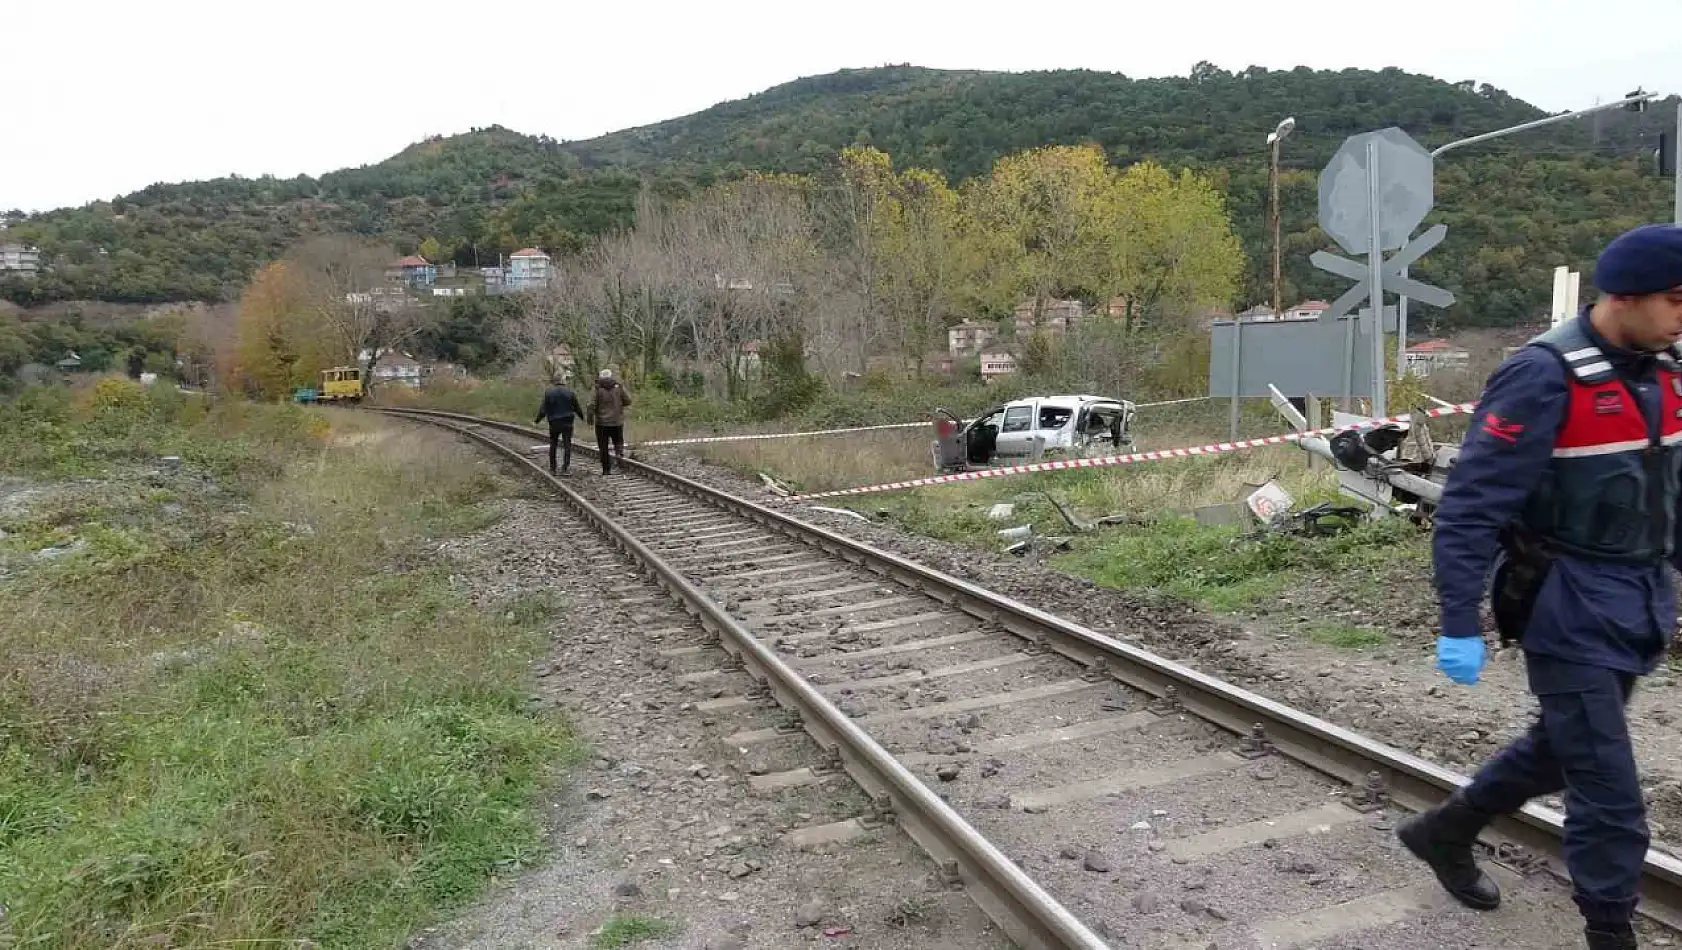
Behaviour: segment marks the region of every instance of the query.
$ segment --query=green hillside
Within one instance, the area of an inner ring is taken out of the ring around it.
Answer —
[[[894,66],[805,78],[686,117],[579,142],[561,143],[494,128],[421,143],[378,165],[287,181],[233,179],[149,188],[119,201],[51,212],[17,223],[13,231],[49,253],[54,275],[33,285],[0,287],[18,302],[76,297],[145,301],[186,298],[227,299],[259,264],[305,233],[342,230],[385,237],[407,251],[433,236],[463,265],[532,243],[565,252],[590,235],[628,220],[641,182],[675,194],[696,183],[753,169],[809,173],[820,169],[846,144],[870,144],[893,155],[897,165],[933,167],[960,181],[984,172],[999,156],[1040,145],[1097,142],[1119,163],[1149,158],[1217,173],[1252,264],[1239,307],[1267,299],[1266,134],[1287,113],[1298,120],[1283,156],[1286,299],[1335,296],[1346,284],[1311,269],[1308,254],[1329,244],[1315,226],[1316,174],[1346,135],[1397,125],[1428,146],[1539,117],[1543,112],[1499,90],[1470,82],[1452,83],[1399,71],[1222,71],[1202,65],[1187,77],[1145,80],[1087,70],[1010,74]],[[1671,186],[1653,173],[1649,152],[1674,103],[1639,115],[1618,112],[1453,153],[1439,161],[1434,221],[1448,224],[1451,236],[1416,271],[1458,292],[1462,302],[1446,313],[1427,313],[1454,325],[1509,323],[1545,307],[1553,265],[1586,266],[1603,240],[1636,223],[1669,218]]]

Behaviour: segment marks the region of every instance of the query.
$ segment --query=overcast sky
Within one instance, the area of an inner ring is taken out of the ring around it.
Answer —
[[[0,209],[38,210],[112,197],[157,182],[269,173],[284,177],[376,162],[428,135],[494,125],[573,140],[686,114],[802,76],[889,63],[998,70],[1092,68],[1143,77],[1186,74],[1201,59],[1227,69],[1385,67],[1490,83],[1551,111],[1580,108],[1636,88],[1682,91],[1682,0],[1418,0],[1126,2],[936,3],[925,0],[856,0],[818,5],[789,0],[715,0],[709,3],[565,2],[495,3],[197,0],[0,0],[0,32],[9,91],[0,114]]]

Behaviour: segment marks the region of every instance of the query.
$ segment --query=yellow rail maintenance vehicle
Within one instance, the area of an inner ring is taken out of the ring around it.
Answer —
[[[321,383],[318,389],[301,388],[294,391],[294,401],[302,403],[359,403],[366,393],[363,370],[356,367],[343,366],[322,370]]]

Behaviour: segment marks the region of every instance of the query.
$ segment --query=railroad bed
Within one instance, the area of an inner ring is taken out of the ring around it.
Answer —
[[[1440,948],[1580,948],[1581,925],[1559,865],[1560,815],[1534,806],[1491,829],[1486,863],[1506,892],[1501,910],[1481,914],[1456,905],[1393,837],[1396,821],[1445,797],[1463,778],[1422,760],[1064,620],[761,506],[635,462],[604,478],[591,451],[578,452],[570,478],[548,478],[536,429],[445,413],[401,410],[393,414],[445,425],[524,462],[592,520],[643,576],[615,590],[627,605],[682,605],[674,620],[623,633],[642,640],[644,660],[670,675],[673,692],[743,758],[756,793],[797,795],[809,787],[852,778],[874,803],[869,812],[799,831],[809,842],[841,841],[892,822],[905,831],[1022,947],[1376,950]],[[1682,943],[1666,925],[1682,923],[1682,863],[1653,852],[1642,884],[1652,946]],[[812,762],[809,744],[789,741],[802,730],[828,753]]]

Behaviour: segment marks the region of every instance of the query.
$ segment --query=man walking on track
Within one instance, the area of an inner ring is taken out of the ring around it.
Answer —
[[[556,460],[558,442],[564,449],[559,474],[567,474],[570,466],[575,419],[584,413],[574,390],[567,386],[563,378],[557,376],[545,393],[536,421],[547,420],[549,425],[549,469],[551,474],[557,474]]]
[[[1638,946],[1632,923],[1650,834],[1625,711],[1637,678],[1652,671],[1664,655],[1676,625],[1676,595],[1666,562],[1682,570],[1677,540],[1677,505],[1682,479],[1682,225],[1637,227],[1607,245],[1594,268],[1599,300],[1510,356],[1489,379],[1436,514],[1433,561],[1442,610],[1437,664],[1456,683],[1475,684],[1485,660],[1479,613],[1486,577],[1500,638],[1519,642],[1541,715],[1529,731],[1495,756],[1444,804],[1399,826],[1397,835],[1413,854],[1429,864],[1444,888],[1460,902],[1482,911],[1498,907],[1501,891],[1474,861],[1472,845],[1485,826],[1539,796],[1565,791],[1564,855],[1590,950],[1627,950]]]
[[[612,370],[603,369],[597,380],[591,408],[591,418],[595,427],[603,475],[613,473],[613,459],[608,450],[610,440],[616,455],[622,462],[624,455],[624,410],[632,404],[627,390],[614,377]]]

